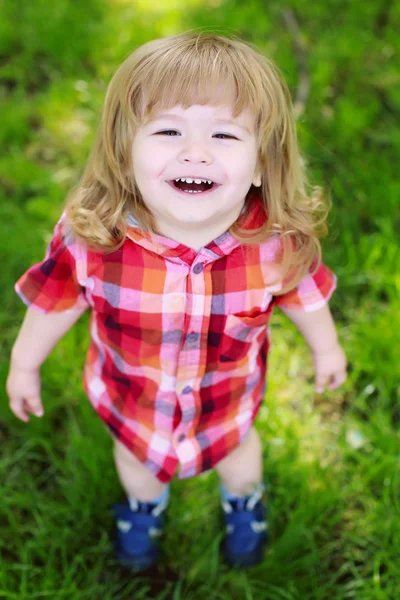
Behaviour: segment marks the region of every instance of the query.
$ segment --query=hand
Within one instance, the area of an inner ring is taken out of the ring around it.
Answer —
[[[340,344],[337,344],[328,351],[313,353],[313,362],[315,370],[315,389],[317,393],[322,393],[325,389],[326,386],[332,390],[341,386],[347,380],[347,363],[346,356]]]
[[[44,412],[40,396],[40,374],[39,369],[25,369],[15,365],[11,364],[10,370],[6,384],[6,388],[10,401],[9,405],[11,410],[18,418],[24,422],[28,422],[29,418],[28,413],[31,413],[38,417],[43,416]]]

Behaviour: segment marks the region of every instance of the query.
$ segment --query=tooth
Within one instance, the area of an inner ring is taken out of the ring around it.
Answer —
[[[181,178],[177,178],[173,181],[177,182],[181,181],[182,182],[192,183],[195,182],[196,184],[207,183],[210,185],[214,184],[213,183],[211,180],[199,179],[194,179],[190,178],[180,177]]]

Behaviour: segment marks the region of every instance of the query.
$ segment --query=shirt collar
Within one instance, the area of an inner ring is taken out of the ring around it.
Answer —
[[[131,212],[128,217],[128,222],[127,237],[141,246],[166,258],[175,259],[191,264],[198,254],[195,250],[181,243],[159,234],[147,232],[142,229],[134,214]],[[239,216],[238,221],[244,229],[250,230],[261,226],[266,221],[266,216],[261,197],[260,188],[252,188],[248,195],[247,200]],[[198,252],[214,255],[215,258],[229,255],[233,250],[241,244],[236,238],[227,231],[222,234],[210,242]]]

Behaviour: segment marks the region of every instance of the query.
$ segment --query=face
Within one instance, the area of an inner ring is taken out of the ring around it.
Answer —
[[[140,127],[133,143],[133,171],[136,182],[145,203],[155,217],[159,234],[187,243],[187,239],[200,239],[205,245],[204,235],[211,240],[227,230],[240,214],[251,185],[261,186],[261,179],[257,168],[257,151],[254,116],[246,110],[233,120],[232,106],[194,105],[185,110],[180,105],[158,113],[148,122]],[[183,177],[211,181],[212,185],[180,182],[177,187],[175,180]],[[186,188],[196,191],[182,191]]]

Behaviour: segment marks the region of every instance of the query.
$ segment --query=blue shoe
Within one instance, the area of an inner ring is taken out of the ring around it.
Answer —
[[[228,500],[222,501],[222,506],[224,519],[226,526],[226,535],[222,543],[222,547],[226,560],[231,566],[246,567],[253,566],[261,562],[264,556],[265,547],[268,540],[268,526],[266,521],[267,511],[263,498],[264,484],[259,484],[254,492],[249,496],[232,500]]]
[[[160,539],[165,521],[166,503],[155,504],[150,502],[131,501],[131,503],[117,504],[113,505],[113,512],[116,522],[115,550],[118,561],[124,566],[136,572],[147,569],[156,564],[159,556]]]

